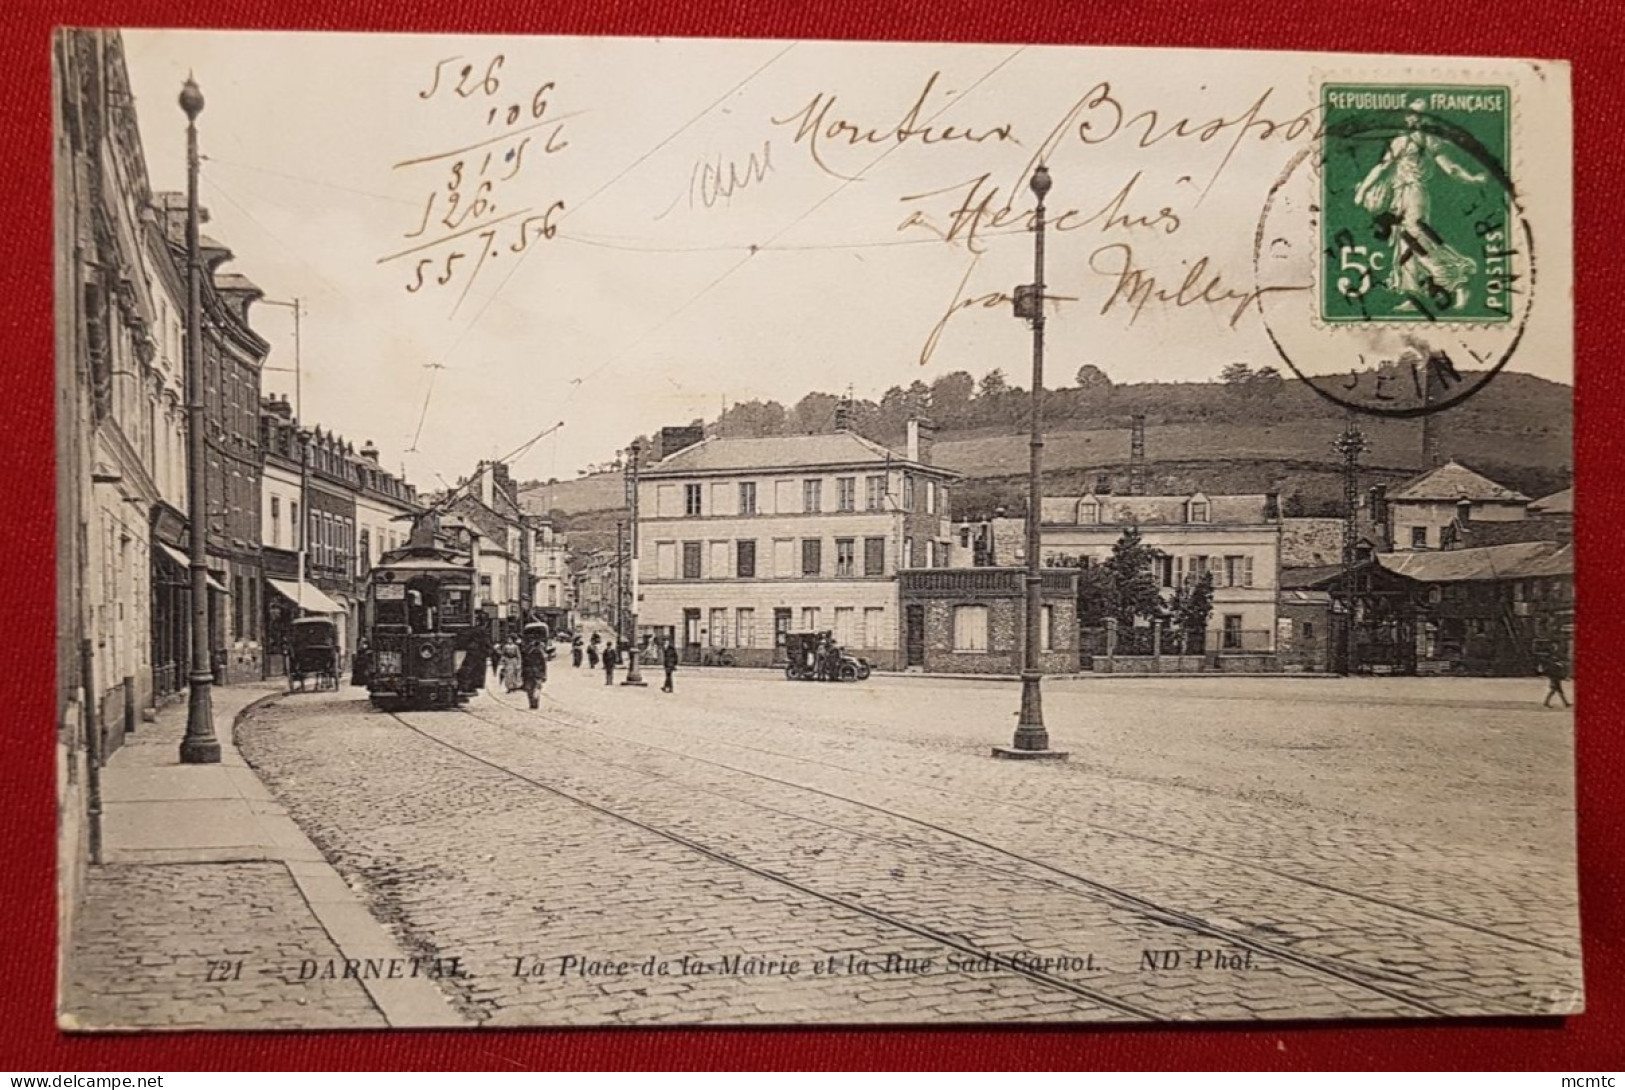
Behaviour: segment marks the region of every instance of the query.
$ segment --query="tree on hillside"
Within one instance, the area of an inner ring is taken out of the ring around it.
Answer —
[[[1244,362],[1235,362],[1224,367],[1220,375],[1220,381],[1228,385],[1237,386],[1245,384],[1253,378],[1253,371],[1250,365]]]
[[[971,411],[971,403],[976,391],[976,381],[970,373],[965,371],[955,371],[935,379],[930,388],[930,401],[931,411],[936,422],[944,428],[958,426],[969,422]]]
[[[711,434],[723,437],[739,437],[750,438],[782,434],[786,423],[787,414],[783,405],[776,401],[751,400],[732,404],[720,415],[711,429]]]
[[[835,425],[836,407],[842,399],[835,395],[821,392],[810,392],[798,401],[790,413],[785,430],[793,434],[812,434],[833,432]]]
[[[1284,383],[1284,377],[1278,368],[1272,365],[1267,365],[1258,369],[1254,372],[1252,382],[1257,385],[1279,389]]]
[[[1081,391],[1091,394],[1109,393],[1113,388],[1112,380],[1098,366],[1091,364],[1083,364],[1077,371],[1074,378],[1074,385]]]

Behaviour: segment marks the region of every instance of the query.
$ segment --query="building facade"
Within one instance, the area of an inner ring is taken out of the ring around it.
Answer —
[[[192,524],[205,526],[206,551],[212,578],[219,586],[210,603],[211,660],[217,681],[230,684],[263,677],[261,516],[260,383],[270,345],[251,328],[250,308],[264,293],[246,277],[222,269],[234,257],[228,247],[204,235],[199,238],[202,266],[203,340],[206,512],[192,511]],[[160,193],[155,200],[175,261],[185,267],[186,199],[183,193]],[[200,221],[207,223],[207,211],[200,208]]]
[[[537,608],[571,610],[574,604],[572,600],[572,583],[568,562],[568,542],[566,536],[556,530],[550,521],[530,515],[526,520],[530,530],[531,556],[529,565],[532,583],[531,600]]]
[[[64,30],[54,41],[57,509],[57,657],[59,749],[64,769],[83,763],[87,750],[103,755],[116,747],[153,700],[152,615],[153,517],[164,501],[156,474],[159,453],[169,438],[162,406],[177,393],[176,345],[169,348],[168,369],[160,341],[173,331],[158,311],[163,271],[150,246],[151,196],[118,32]]]
[[[1345,631],[1334,634],[1332,645],[1333,668],[1341,672],[1403,674],[1531,675],[1544,657],[1573,663],[1574,578],[1572,545],[1540,541],[1434,551],[1411,550],[1382,554],[1366,553],[1350,571],[1330,573],[1317,585],[1329,591],[1337,607],[1333,622],[1340,627],[1352,620],[1352,640]]]
[[[1026,641],[1026,569],[985,567],[912,569],[901,572],[899,594],[903,628],[902,667],[933,673],[1015,675],[1024,668]],[[1041,597],[1039,667],[1044,673],[1076,673],[1080,668],[1080,628],[1077,615],[1078,575],[1076,569],[1054,568],[1041,572]]]
[[[1527,516],[1530,499],[1452,460],[1377,498],[1387,530],[1387,541],[1394,552],[1448,547],[1447,533],[1452,524],[1468,521],[1482,523],[1523,521]]]
[[[467,526],[479,538],[475,558],[477,577],[476,599],[496,634],[520,626],[533,603],[531,568],[532,547],[530,523],[519,503],[517,482],[513,480],[507,465],[499,461],[480,462],[473,477],[460,481],[453,498],[444,508],[450,518]]]
[[[899,570],[946,565],[950,546],[949,490],[957,475],[930,464],[929,429],[913,425],[906,450],[891,450],[848,431],[819,435],[754,438],[707,438],[667,452],[640,474],[637,534],[640,634],[675,640],[685,662],[727,659],[739,664],[764,666],[783,661],[784,638],[789,632],[831,630],[836,640],[881,668],[898,668],[904,655],[897,578]]]
[[[1155,496],[1099,494],[1043,498],[1041,527],[1041,560],[1045,565],[1072,564],[1085,568],[1103,564],[1127,529],[1137,529],[1143,543],[1160,553],[1152,573],[1167,600],[1187,581],[1207,573],[1213,576],[1213,608],[1206,643],[1207,652],[1267,654],[1275,650],[1282,529],[1278,503],[1273,495],[1209,495],[1199,492],[1183,496]],[[955,566],[1021,567],[1025,564],[1025,522],[1018,518],[1003,517],[956,526]]]

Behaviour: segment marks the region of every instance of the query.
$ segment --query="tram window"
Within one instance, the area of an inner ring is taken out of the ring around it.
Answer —
[[[471,617],[469,588],[447,587],[442,589],[442,607],[441,624],[448,626],[461,626],[470,623]]]
[[[436,609],[432,588],[409,587],[407,591],[408,623],[412,633],[427,633],[436,631]]]

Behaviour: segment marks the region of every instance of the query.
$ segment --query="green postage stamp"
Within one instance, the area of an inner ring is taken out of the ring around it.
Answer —
[[[1497,86],[1362,84],[1325,84],[1320,102],[1324,113],[1321,182],[1321,320],[1328,322],[1507,322],[1515,309],[1511,297],[1520,284],[1509,161],[1512,102],[1509,88]]]

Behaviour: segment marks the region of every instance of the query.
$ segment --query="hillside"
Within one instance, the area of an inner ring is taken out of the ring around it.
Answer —
[[[1345,413],[1297,381],[1276,380],[1259,389],[1233,383],[1140,384],[1054,391],[1047,400],[1046,491],[1053,494],[1090,492],[1103,474],[1117,491],[1127,485],[1131,419],[1136,412],[1146,415],[1147,491],[1279,492],[1296,513],[1332,515],[1341,510],[1342,478],[1330,445],[1345,425]],[[1501,374],[1468,402],[1435,415],[1439,451],[1533,497],[1548,494],[1572,483],[1572,389],[1528,374]],[[923,383],[909,396],[939,423],[934,461],[967,477],[954,494],[955,517],[982,517],[1000,506],[1023,507],[1028,459],[1024,392],[1003,386],[954,404],[955,411],[941,415]],[[567,528],[612,538],[614,517],[581,519],[584,514],[621,508],[625,483],[617,472],[523,487],[524,502],[536,513],[554,512]],[[1398,483],[1423,468],[1421,421],[1359,418],[1371,448],[1362,460],[1362,484]],[[831,430],[834,397],[812,393],[791,409],[754,403],[738,406],[706,426],[713,434],[787,433],[808,422],[812,431]],[[902,447],[897,406],[857,404],[857,429],[882,443]]]

